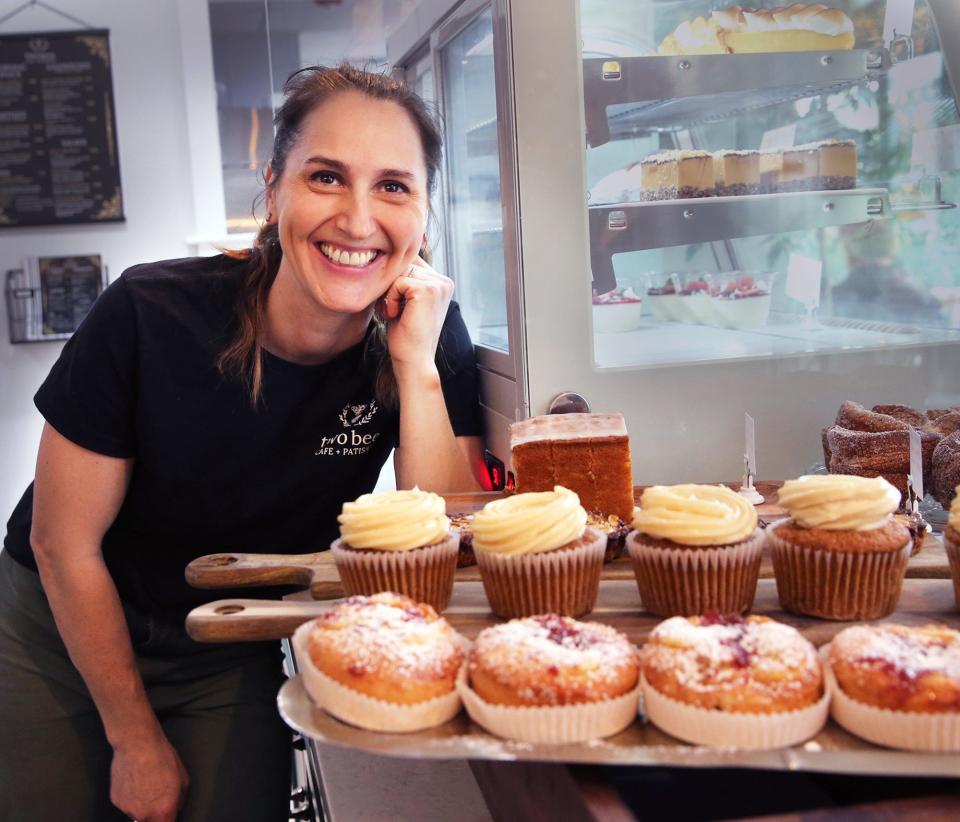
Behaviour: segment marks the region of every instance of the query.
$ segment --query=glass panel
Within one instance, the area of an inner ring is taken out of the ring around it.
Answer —
[[[335,65],[343,61],[375,71],[386,69],[386,34],[412,11],[417,0],[353,0],[349,3],[318,2],[307,0],[208,0],[217,95],[227,226],[229,233],[256,231],[263,216],[260,202],[255,215],[254,202],[262,190],[262,171],[268,161],[273,140],[273,109],[282,99],[282,87],[288,76],[301,67],[318,64]]]
[[[493,53],[492,17],[489,10],[479,16],[442,49],[443,95],[446,127],[448,272],[457,282],[456,297],[460,304],[467,327],[475,344],[507,352],[508,348],[507,312],[500,191],[498,139]]]
[[[435,81],[432,54],[428,49],[424,54],[412,60],[405,72],[405,82],[433,109],[437,109]],[[445,246],[443,233],[439,225],[438,216],[442,213],[441,190],[439,182],[431,196],[431,215],[428,230],[428,241],[432,250],[434,267],[443,270],[445,255]]]
[[[272,122],[273,112],[266,28],[263,3],[235,2],[210,2],[209,6],[215,80],[216,87],[223,181],[228,234],[256,231],[259,226],[254,214],[253,203],[262,190],[262,170],[269,158],[273,135]]]
[[[894,20],[906,5],[878,0],[835,0],[830,5],[845,13],[827,35],[798,20],[773,32],[761,17],[711,15],[712,2],[581,0],[591,256],[594,285],[594,361],[599,368],[635,368],[702,362],[896,348],[960,340],[960,119],[930,7],[917,0],[912,19]]]

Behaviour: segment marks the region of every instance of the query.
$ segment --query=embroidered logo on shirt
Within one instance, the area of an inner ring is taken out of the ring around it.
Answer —
[[[340,413],[339,418],[344,428],[348,428],[354,426],[361,426],[369,423],[378,410],[378,406],[375,400],[371,400],[369,403],[357,404],[347,404]]]
[[[315,452],[315,456],[356,456],[366,454],[379,437],[381,432],[372,433],[360,433],[357,429],[370,423],[380,408],[374,398],[364,403],[348,403],[341,411],[338,418],[344,430],[323,436],[319,447]]]

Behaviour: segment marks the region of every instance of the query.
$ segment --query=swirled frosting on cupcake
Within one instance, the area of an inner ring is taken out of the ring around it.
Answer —
[[[583,535],[588,515],[581,505],[577,494],[561,486],[556,486],[552,492],[538,492],[522,493],[490,502],[475,516],[473,524],[474,549],[493,553],[515,555],[538,553],[554,550],[578,539]]]
[[[404,551],[436,543],[446,538],[450,527],[450,520],[446,517],[445,502],[439,495],[416,488],[411,490],[393,491],[362,495],[353,502],[345,502],[338,519],[342,539],[352,548],[391,551]]]
[[[828,475],[809,475],[785,482],[779,492],[779,501],[797,525],[807,529],[867,531],[882,528],[890,521],[892,513],[900,506],[901,493],[883,477],[870,478],[848,475],[832,474]]]
[[[728,545],[745,540],[753,534],[757,526],[757,514],[753,505],[726,487],[717,485],[682,484],[670,486],[652,486],[643,492],[639,507],[634,510],[633,528],[639,532],[660,539],[666,539],[681,545],[697,546]]]
[[[949,526],[956,531],[960,531],[960,484],[957,487],[957,493],[951,505],[949,513],[948,522]]]

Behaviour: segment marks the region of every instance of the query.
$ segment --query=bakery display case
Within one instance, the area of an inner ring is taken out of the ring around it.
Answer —
[[[559,0],[547,16],[530,4],[500,0],[456,4],[432,0],[388,42],[388,56],[403,74],[423,48],[433,53],[438,98],[484,51],[486,96],[472,86],[465,103],[469,116],[444,102],[448,145],[444,206],[447,270],[456,281],[478,352],[492,453],[507,462],[508,423],[547,412],[557,396],[576,393],[593,412],[623,412],[630,432],[635,482],[714,481],[738,477],[742,469],[744,411],[755,418],[759,475],[776,479],[798,475],[822,458],[820,433],[843,401],[943,409],[960,404],[960,132],[956,91],[960,73],[960,21],[946,0],[848,0],[741,11],[716,0]],[[456,147],[461,143],[486,154],[499,173],[499,247],[487,258],[449,243],[463,234],[462,201],[478,184],[475,159]],[[470,46],[459,65],[445,49],[450,33],[482,22],[486,46]],[[496,119],[485,140],[472,138],[481,119],[489,117],[492,92]],[[496,317],[506,346],[492,340],[480,317]]]

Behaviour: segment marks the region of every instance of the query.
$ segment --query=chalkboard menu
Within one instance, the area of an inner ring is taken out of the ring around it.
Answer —
[[[108,31],[88,29],[79,31],[0,35],[0,227],[119,221],[124,220],[116,136]]]

